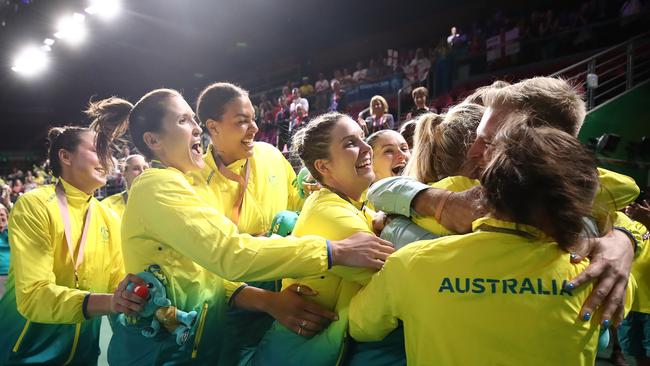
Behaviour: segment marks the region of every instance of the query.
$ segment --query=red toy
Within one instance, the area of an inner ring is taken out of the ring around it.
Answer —
[[[134,293],[138,296],[142,298],[148,298],[149,292],[149,290],[147,286],[142,285],[138,285],[134,287],[133,292]]]

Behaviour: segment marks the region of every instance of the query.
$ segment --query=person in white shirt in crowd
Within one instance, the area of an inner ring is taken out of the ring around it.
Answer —
[[[294,116],[296,112],[296,106],[301,105],[304,112],[307,113],[309,112],[309,103],[307,99],[301,97],[300,89],[298,88],[293,88],[292,93],[293,98],[292,102],[290,106],[290,112],[292,116]]]
[[[352,77],[353,81],[358,83],[359,82],[365,81],[367,76],[367,69],[363,67],[363,66],[362,62],[358,61],[356,65],[356,71],[353,73]]]

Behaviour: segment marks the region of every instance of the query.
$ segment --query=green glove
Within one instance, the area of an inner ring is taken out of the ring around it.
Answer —
[[[280,236],[285,237],[291,234],[298,218],[298,213],[292,211],[288,211],[284,210],[279,212],[274,218],[272,222],[271,227],[267,235],[269,237],[274,234]]]
[[[299,172],[296,177],[292,183],[294,187],[298,190],[300,198],[303,199],[306,197],[303,184],[306,183],[315,183],[309,171],[305,166]]]

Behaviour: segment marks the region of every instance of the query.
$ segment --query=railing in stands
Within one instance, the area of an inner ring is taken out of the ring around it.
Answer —
[[[598,53],[578,63],[550,75],[554,77],[562,77],[571,82],[584,88],[587,100],[587,109],[591,110],[601,104],[650,79],[650,32],[646,32],[632,38],[627,41]]]

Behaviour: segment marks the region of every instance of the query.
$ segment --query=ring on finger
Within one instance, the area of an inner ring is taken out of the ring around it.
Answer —
[[[301,287],[299,284],[296,289],[296,291],[299,295],[301,291]]]
[[[307,321],[305,320],[303,320],[300,325],[300,328],[307,329],[306,327],[307,325]]]

